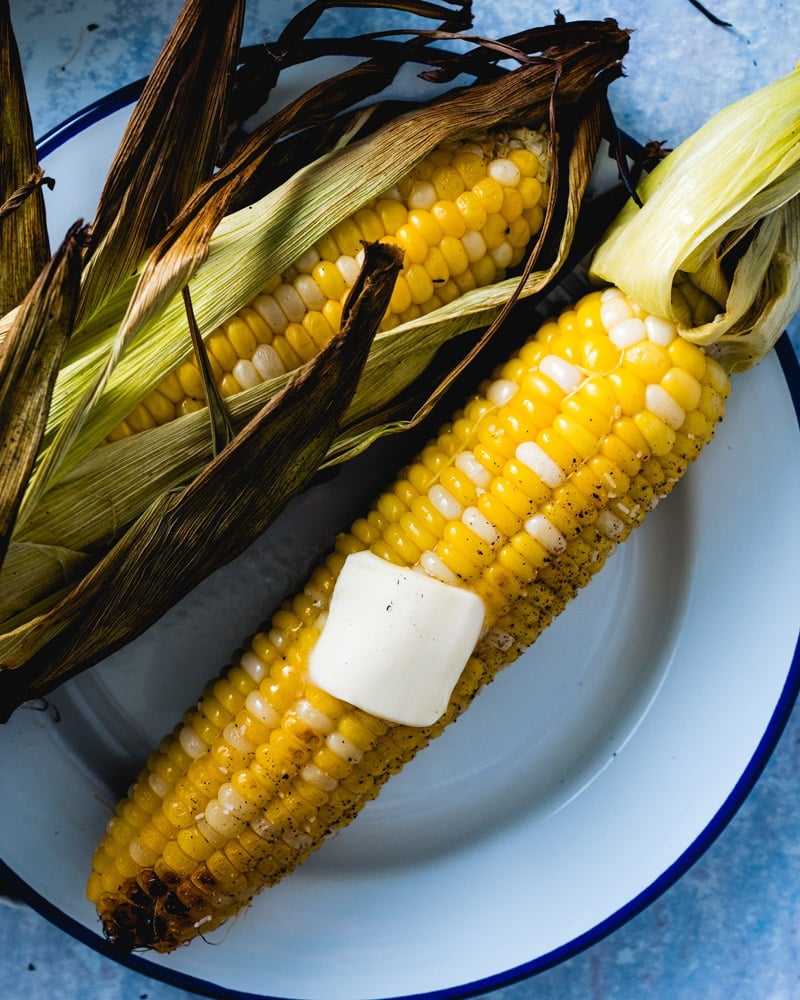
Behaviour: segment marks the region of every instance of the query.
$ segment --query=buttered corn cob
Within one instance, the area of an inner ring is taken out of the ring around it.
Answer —
[[[518,656],[603,564],[608,555],[671,490],[711,436],[724,411],[729,385],[725,371],[702,350],[677,335],[673,324],[646,313],[615,288],[593,292],[541,328],[481,388],[337,542],[297,596],[285,602],[223,676],[210,683],[195,707],[162,743],[118,807],[94,858],[88,889],[109,938],[126,950],[142,946],[166,952],[221,925],[258,892],[290,872],[332,832],[348,824],[388,778],[455,719],[498,670]],[[457,681],[444,714],[430,726],[394,723],[338,698],[310,681],[308,666],[347,557],[363,551],[479,596],[484,612],[481,634]]]
[[[427,313],[472,289],[501,280],[507,268],[518,265],[532,237],[541,229],[548,196],[550,157],[547,133],[524,128],[444,143],[422,160],[395,186],[338,224],[248,304],[210,333],[205,339],[211,366],[223,398],[290,371],[314,357],[339,329],[343,303],[359,272],[363,241],[393,242],[404,250],[404,266],[380,329],[384,330]],[[173,370],[108,437],[111,441],[159,425],[205,406],[204,386],[194,357]]]

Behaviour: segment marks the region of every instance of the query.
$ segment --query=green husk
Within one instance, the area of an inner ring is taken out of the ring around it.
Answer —
[[[668,155],[642,182],[637,192],[642,204],[628,203],[603,238],[592,261],[592,275],[599,280],[617,285],[649,311],[677,322],[683,337],[708,347],[730,371],[741,371],[758,363],[774,344],[800,306],[800,111],[800,68],[728,106]]]

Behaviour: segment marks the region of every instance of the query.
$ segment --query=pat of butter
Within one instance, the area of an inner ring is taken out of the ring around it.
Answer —
[[[398,567],[367,551],[349,555],[336,582],[327,618],[309,659],[310,681],[327,692],[387,721],[414,726],[431,725],[444,713],[456,683],[479,638],[484,618],[484,606],[480,597],[470,591],[441,582],[415,570]]]

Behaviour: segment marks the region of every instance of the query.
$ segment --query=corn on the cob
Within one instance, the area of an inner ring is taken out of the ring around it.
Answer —
[[[155,752],[114,815],[96,853],[88,888],[109,937],[124,949],[147,946],[165,952],[220,925],[263,887],[279,881],[335,830],[349,823],[386,780],[461,713],[481,687],[527,646],[603,564],[606,557],[672,488],[712,435],[723,413],[729,386],[726,372],[700,349],[676,335],[675,325],[647,314],[614,288],[591,293],[538,331],[453,418],[319,564],[300,594],[285,603],[223,676],[209,684],[200,701]],[[393,724],[339,700],[310,682],[307,666],[337,579],[348,554],[364,550],[479,594],[485,608],[484,630],[459,679],[445,714],[430,727]]]
[[[531,240],[541,227],[547,202],[550,164],[547,132],[521,128],[444,143],[419,162],[401,182],[336,226],[297,260],[292,267],[269,283],[257,297],[205,337],[210,363],[223,398],[290,371],[314,357],[339,329],[343,304],[360,268],[363,241],[393,242],[404,250],[404,266],[380,329],[385,330],[426,313],[472,289],[500,281],[507,269],[518,264]],[[195,359],[190,358],[167,376],[108,437],[112,441],[164,423],[206,405],[203,384]]]

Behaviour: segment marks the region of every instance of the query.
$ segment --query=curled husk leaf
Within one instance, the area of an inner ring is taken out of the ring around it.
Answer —
[[[800,68],[724,108],[660,162],[637,189],[641,207],[631,200],[604,235],[590,267],[595,279],[617,285],[649,311],[675,321],[684,337],[708,348],[731,371],[745,370],[758,362],[770,350],[800,305]]]

